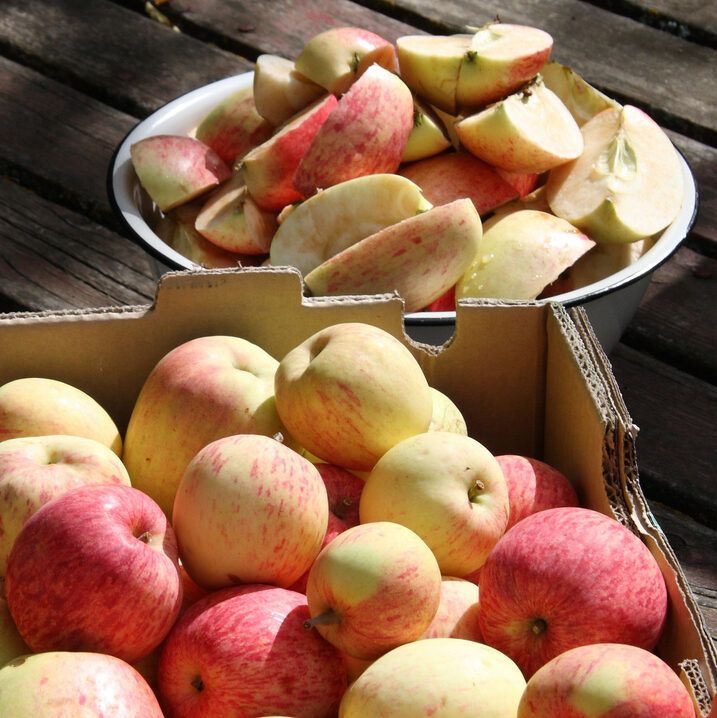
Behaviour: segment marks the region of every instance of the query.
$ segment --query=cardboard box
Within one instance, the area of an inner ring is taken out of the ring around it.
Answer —
[[[717,659],[714,647],[685,578],[666,539],[652,517],[639,485],[635,454],[636,427],[632,424],[608,363],[581,309],[567,311],[560,306],[502,302],[474,302],[458,307],[455,336],[443,347],[415,344],[404,335],[401,300],[396,296],[303,299],[300,274],[286,269],[265,268],[238,272],[223,270],[166,274],[160,282],[154,305],[115,309],[0,316],[0,384],[24,376],[45,376],[70,383],[89,393],[111,413],[123,433],[145,376],[165,353],[186,340],[208,334],[233,334],[255,342],[277,358],[322,327],[341,322],[358,321],[378,325],[409,345],[431,384],[451,397],[463,411],[471,434],[496,454],[515,453],[543,458],[573,479],[583,505],[611,515],[643,538],[662,568],[670,598],[668,622],[657,652],[674,667],[691,690],[702,716],[707,714],[717,687]]]

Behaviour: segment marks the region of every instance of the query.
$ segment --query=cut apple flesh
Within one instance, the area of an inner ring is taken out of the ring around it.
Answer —
[[[270,256],[272,266],[287,265],[298,268],[305,276],[324,261],[354,244],[388,226],[429,209],[431,205],[423,196],[419,187],[406,178],[391,174],[374,174],[341,183],[320,192],[298,205],[283,219],[271,243]]]
[[[488,108],[457,123],[456,130],[461,143],[468,151],[492,165],[513,172],[540,173],[578,157],[583,149],[583,138],[579,128],[567,109],[557,96],[544,86],[541,81],[536,81],[523,90]]]
[[[402,162],[411,162],[434,156],[451,146],[451,142],[447,137],[441,121],[430,107],[414,98],[414,108],[413,127],[409,135],[402,158]]]
[[[314,296],[386,293],[396,291],[404,299],[406,312],[417,311],[425,307],[449,290],[468,267],[476,254],[481,240],[481,221],[471,201],[467,199],[460,199],[393,224],[353,245],[324,262],[305,277],[305,283]]]
[[[594,242],[567,222],[547,213],[531,210],[525,210],[502,217],[497,217],[486,222],[480,248],[472,264],[456,285],[456,300],[471,297],[528,300],[536,299],[546,285],[556,280],[563,271],[594,246]]]
[[[581,229],[597,242],[630,242],[653,235],[672,222],[680,209],[683,192],[683,179],[677,153],[667,136],[657,124],[638,108],[627,105],[621,109],[606,109],[581,127],[586,149],[579,158],[551,172],[546,187],[547,199],[553,212]]]
[[[570,283],[572,289],[577,289],[602,280],[631,265],[653,246],[654,241],[651,237],[637,242],[617,244],[598,243],[588,252],[579,259],[567,272],[567,279]]]

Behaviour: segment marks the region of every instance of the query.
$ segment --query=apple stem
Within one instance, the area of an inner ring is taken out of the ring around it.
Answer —
[[[150,537],[151,539],[151,533],[150,531],[146,531],[136,537],[138,540],[144,543],[149,543]]]
[[[304,628],[309,629],[317,625],[324,625],[335,624],[340,621],[340,617],[332,610],[330,609],[310,619],[307,619],[303,624]]]
[[[485,489],[485,486],[483,482],[478,479],[473,486],[469,489],[468,494],[469,501],[472,503],[476,502],[477,500]]]
[[[547,623],[543,618],[538,618],[534,620],[531,629],[534,635],[538,636],[544,633],[547,629]]]

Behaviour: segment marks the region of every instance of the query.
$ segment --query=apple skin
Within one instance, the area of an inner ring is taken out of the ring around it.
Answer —
[[[90,484],[117,484],[130,485],[129,475],[119,457],[110,449],[100,442],[82,437],[63,435],[23,437],[0,442],[0,576],[4,576],[8,556],[16,537],[30,516],[51,499],[75,487]]]
[[[119,456],[122,451],[122,439],[116,424],[104,408],[92,397],[80,389],[65,382],[39,377],[25,377],[8,382],[0,387],[0,436],[3,440],[26,436],[61,434],[75,435],[97,440],[110,448]]]
[[[533,458],[516,455],[500,455],[495,457],[502,470],[508,489],[510,508],[510,517],[506,531],[523,518],[538,511],[565,506],[579,506],[579,501],[576,492],[569,480],[564,474],[545,462]]]
[[[341,323],[320,330],[291,350],[282,358],[275,375],[275,398],[277,412],[294,438],[318,458],[351,470],[370,470],[381,455],[401,439],[427,430],[432,416],[432,398],[427,381],[416,359],[404,344],[386,331],[365,323]]]
[[[18,632],[4,596],[3,587],[4,582],[0,581],[0,668],[8,662],[18,657],[31,653],[31,649],[27,645]]]
[[[279,714],[302,718],[329,718],[335,715],[338,703],[346,688],[346,673],[340,653],[316,632],[305,629],[303,624],[309,617],[306,597],[294,591],[265,585],[248,585],[217,590],[192,606],[179,619],[166,640],[160,659],[158,676],[161,697],[170,715],[176,718],[212,718],[216,716],[260,716]]]
[[[525,687],[525,681],[518,668],[508,657],[484,644],[457,638],[432,638],[400,646],[374,661],[349,687],[340,703],[339,718],[372,718],[389,715],[393,718],[415,718],[419,716],[431,716],[435,718],[452,718],[456,716],[469,716],[473,718],[508,718],[516,715],[517,707]]]
[[[435,616],[440,599],[441,577],[438,563],[428,547],[413,531],[399,524],[388,522],[373,522],[351,527],[336,537],[323,549],[310,569],[306,594],[312,620],[306,626],[314,626],[319,633],[342,652],[359,659],[374,659],[399,645],[419,639]]]
[[[433,387],[431,387],[431,393],[433,397],[433,412],[431,421],[428,431],[446,431],[467,436],[468,432],[466,422],[460,410],[454,402],[446,395]]]
[[[686,688],[670,666],[654,654],[641,648],[623,644],[601,643],[578,647],[564,652],[540,668],[529,680],[519,706],[517,718],[605,718],[621,715],[633,718],[654,718],[661,716],[672,718],[695,718],[694,704]]]
[[[230,336],[205,336],[188,341],[173,349],[159,360],[147,378],[135,403],[126,432],[123,459],[134,486],[148,494],[171,516],[176,489],[187,466],[200,449],[216,439],[242,433],[263,434],[270,437],[282,432],[289,446],[289,440],[276,412],[273,399],[275,372],[279,362],[252,342]]]
[[[510,656],[521,668],[527,679],[548,661],[565,651],[584,644],[610,642],[631,644],[649,650],[655,646],[664,626],[667,609],[667,591],[659,566],[647,547],[638,537],[614,519],[589,509],[576,507],[562,507],[538,512],[522,520],[505,534],[492,551],[480,573],[481,606],[480,625],[484,641]]]
[[[122,485],[89,485],[73,489],[45,504],[29,519],[18,536],[9,557],[5,585],[9,609],[20,634],[33,651],[74,650],[108,653],[129,662],[139,660],[159,645],[175,621],[181,606],[182,587],[177,564],[177,549],[174,534],[160,508],[147,496],[134,488]]]
[[[408,527],[424,540],[435,555],[443,575],[462,577],[480,568],[505,530],[509,515],[508,490],[499,465],[488,449],[471,437],[449,432],[426,432],[405,439],[391,448],[379,459],[366,480],[360,503],[360,522],[392,521]]]
[[[398,76],[378,65],[372,65],[349,89],[316,134],[300,162],[293,179],[294,188],[303,196],[310,196],[318,190],[364,175],[395,172],[399,167],[413,124],[413,98],[411,92]]]
[[[184,566],[198,584],[210,590],[242,583],[265,583],[288,587],[307,571],[318,554],[327,528],[328,502],[324,483],[314,465],[275,439],[260,435],[244,434],[220,438],[201,449],[187,466],[176,493],[172,520]]]
[[[121,716],[125,718],[163,718],[163,714],[151,688],[137,671],[125,662],[113,656],[98,653],[57,651],[24,656],[0,668],[0,715],[16,718],[107,716]]]
[[[479,588],[475,583],[459,578],[443,576],[441,584],[441,594],[437,611],[431,623],[420,639],[439,638],[459,638],[478,642],[482,642],[479,621]]]

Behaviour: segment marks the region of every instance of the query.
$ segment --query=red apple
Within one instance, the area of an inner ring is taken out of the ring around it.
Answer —
[[[512,657],[528,678],[540,667],[564,651],[586,644],[610,642],[631,644],[649,650],[655,646],[663,628],[667,610],[667,591],[659,566],[647,547],[638,537],[614,519],[589,509],[574,507],[562,507],[539,512],[520,521],[500,539],[481,570],[480,581],[481,599],[480,626],[485,642]]]
[[[305,596],[290,590],[262,585],[249,585],[218,590],[189,608],[177,622],[167,639],[159,663],[159,682],[160,694],[169,714],[175,718],[214,718],[218,716],[253,716],[284,715],[300,718],[330,718],[336,715],[337,707],[346,687],[346,673],[341,654],[317,633],[303,628],[309,614]]]
[[[431,623],[422,636],[421,639],[436,638],[460,638],[473,641],[482,642],[479,621],[479,588],[475,583],[459,578],[445,576],[442,578],[440,599],[437,611]]]
[[[148,496],[133,488],[122,485],[90,485],[73,489],[42,506],[27,522],[18,536],[9,557],[6,578],[6,590],[9,609],[21,635],[34,652],[74,650],[107,653],[132,662],[150,653],[165,637],[178,615],[182,597],[174,534],[161,510]]]

